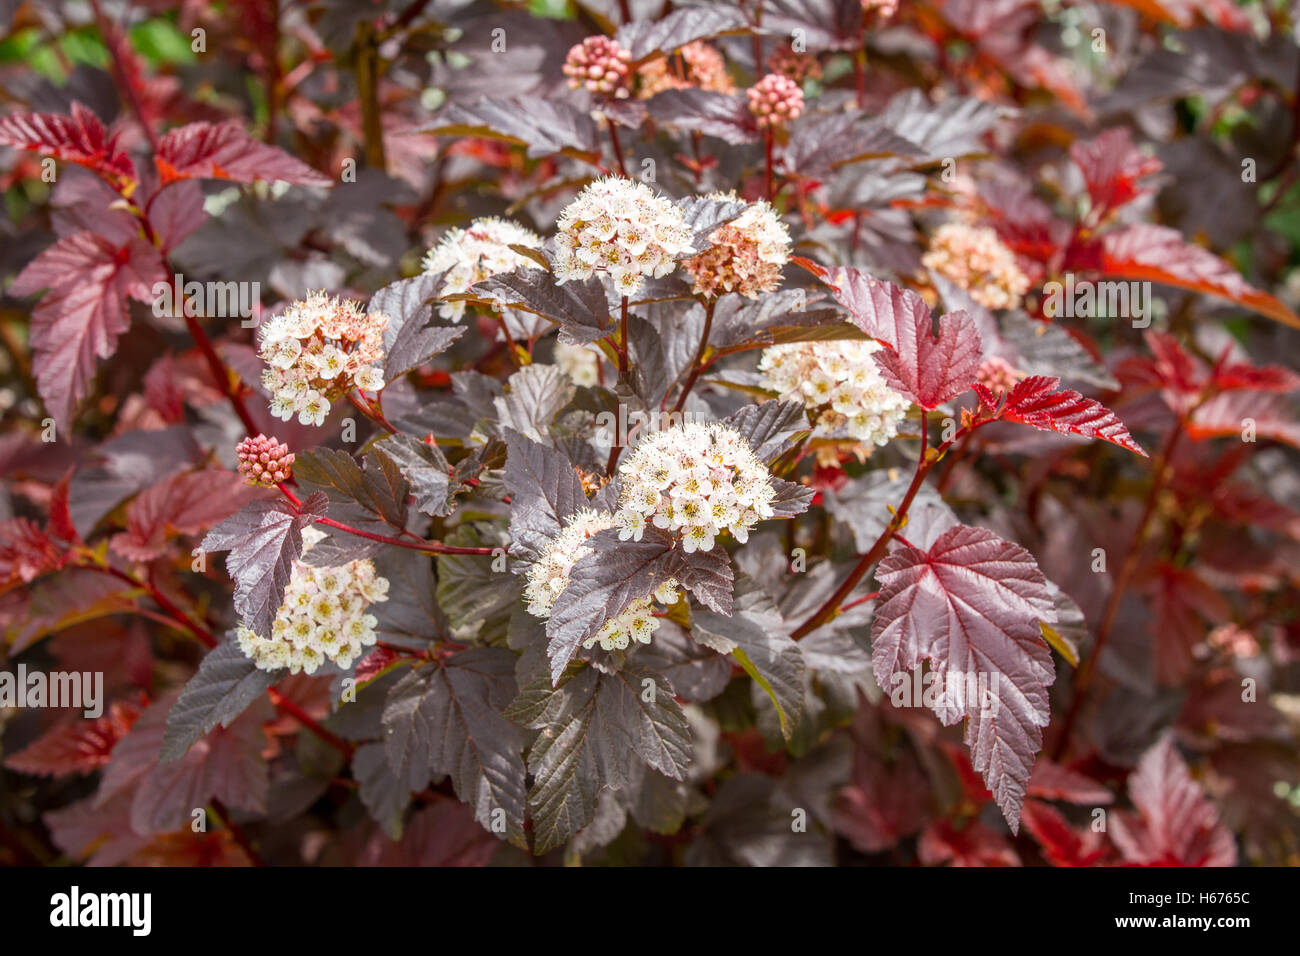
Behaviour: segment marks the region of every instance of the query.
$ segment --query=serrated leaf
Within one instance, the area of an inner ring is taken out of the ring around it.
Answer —
[[[1146,453],[1131,437],[1127,429],[1114,413],[1097,402],[1069,389],[1059,389],[1059,379],[1042,376],[1033,376],[1018,383],[1007,396],[998,417],[1004,420],[1025,424],[1036,428],[1106,441],[1146,457]]]
[[[733,614],[728,617],[701,609],[692,616],[692,638],[724,653],[730,653],[750,677],[755,680],[771,700],[776,710],[782,735],[789,741],[803,714],[805,663],[800,646],[793,640],[773,601],[749,578],[742,576],[738,583]]]
[[[93,111],[75,100],[71,105],[71,115],[19,112],[0,118],[0,145],[44,153],[59,159],[87,167],[114,183],[115,187],[129,192],[135,181],[135,169],[129,155],[118,145],[118,135],[109,137],[103,124]]]
[[[967,718],[965,737],[975,768],[981,772],[1014,833],[1017,829],[1026,786],[1049,716],[1048,688],[1055,678],[1051,655],[1041,636],[1039,621],[1055,624],[1055,610],[1045,578],[1028,552],[984,529],[958,525],[944,532],[926,552],[907,546],[896,546],[878,565],[875,575],[881,587],[871,628],[874,672],[879,686],[888,691],[928,659],[940,687],[953,693],[942,693],[932,708],[946,726]],[[991,689],[991,699],[959,692],[973,681]]]
[[[1142,758],[1128,782],[1129,793],[1138,813],[1118,811],[1113,815],[1112,837],[1127,862],[1144,865],[1185,866],[1236,866],[1237,848],[1231,833],[1222,825],[1217,808],[1196,783],[1173,742],[1172,735],[1166,733]]]
[[[511,497],[510,534],[513,548],[527,557],[540,553],[563,527],[564,520],[589,505],[578,474],[563,452],[541,444],[508,428],[503,433],[507,447],[505,486]]]
[[[494,811],[504,810],[508,841],[524,847],[523,826],[526,798],[522,739],[517,728],[500,714],[515,695],[514,655],[499,648],[472,648],[459,653],[431,673],[413,672],[406,674],[389,693],[383,717],[386,750],[392,771],[413,790],[424,788],[433,773],[450,775],[458,796],[471,806],[480,825],[493,832]]]
[[[759,130],[754,116],[742,95],[694,89],[662,91],[647,101],[647,108],[651,117],[661,124],[687,132],[693,132],[718,138],[729,144],[737,146],[755,142],[759,137]]]
[[[747,32],[747,22],[739,9],[719,5],[711,6],[706,5],[678,9],[657,20],[636,20],[624,24],[615,35],[616,42],[631,54],[633,66],[660,54],[669,54],[693,42],[724,35]]]
[[[327,497],[318,491],[304,499],[300,513],[295,515],[283,501],[255,501],[213,528],[204,538],[200,547],[206,551],[228,551],[227,568],[235,582],[234,605],[248,627],[259,635],[269,635],[291,575],[293,562],[302,555],[301,529],[327,513]]]
[[[199,669],[185,686],[168,714],[159,760],[164,764],[183,756],[198,739],[218,725],[228,727],[248,706],[281,678],[284,672],[269,672],[258,668],[233,641],[226,641],[208,653],[200,664]]]
[[[1177,229],[1148,223],[1136,223],[1106,234],[1101,240],[1101,270],[1105,275],[1131,279],[1153,281],[1214,295],[1250,308],[1261,314],[1295,328],[1300,328],[1300,316],[1276,297],[1250,286],[1234,268],[1208,250],[1187,241]]]
[[[399,465],[415,498],[417,507],[423,513],[435,516],[448,515],[453,508],[450,483],[451,467],[437,445],[421,441],[409,435],[399,433],[382,438],[376,445]]]
[[[722,422],[736,430],[761,460],[770,463],[791,447],[799,434],[809,432],[810,428],[803,405],[799,403],[771,400],[755,405],[746,405]]]
[[[559,366],[552,365],[530,364],[513,373],[506,381],[504,394],[493,399],[501,426],[512,428],[534,441],[549,444],[549,425],[556,415],[572,398],[575,388],[572,381]]]
[[[932,333],[933,322],[929,308],[917,294],[892,283],[884,282],[859,269],[839,268],[831,271],[827,279],[836,300],[848,310],[853,321],[863,332],[890,347],[872,355],[889,384],[929,411],[968,389],[974,381],[982,356],[980,338],[973,319],[966,312],[956,311],[940,318],[938,337]]]
[[[506,714],[539,732],[529,755],[528,768],[535,781],[529,796],[534,828],[534,852],[541,854],[563,844],[592,821],[597,794],[604,788],[617,790],[627,785],[634,760],[675,780],[683,779],[693,751],[689,726],[666,680],[629,662],[622,671],[609,675],[587,667],[552,690],[544,675],[538,683],[525,689]],[[654,694],[645,694],[646,680],[653,681]]]
[[[97,358],[107,358],[115,352],[118,337],[129,328],[128,299],[149,300],[153,284],[167,279],[157,250],[145,240],[133,237],[120,246],[94,233],[80,232],[62,238],[31,261],[14,280],[8,291],[12,296],[28,296],[47,289],[32,313],[30,334],[34,371],[39,391],[49,413],[66,427],[76,404],[86,395],[94,375]]]
[[[531,96],[504,98],[486,97],[470,104],[453,103],[445,108],[435,120],[410,131],[457,137],[483,137],[525,146],[528,158],[539,158],[558,153],[584,158],[598,153],[596,126],[587,113],[561,101]]]
[[[475,284],[472,296],[487,301],[495,301],[501,306],[518,309],[544,317],[560,327],[560,339],[568,344],[586,344],[597,341],[609,332],[613,325],[604,288],[598,279],[593,278],[582,282],[574,281],[558,284],[551,273],[529,268],[489,277]]]
[[[405,528],[409,488],[396,461],[377,444],[367,457],[367,466],[364,470],[349,453],[333,449],[320,448],[298,453],[294,463],[294,475],[299,482],[323,492],[334,506],[354,506],[368,515],[370,521],[401,530]]]
[[[247,183],[260,180],[270,182],[278,180],[304,186],[329,186],[332,180],[279,148],[254,140],[239,122],[232,120],[221,124],[199,121],[172,129],[159,142],[154,159],[164,184],[191,178],[221,179]]]

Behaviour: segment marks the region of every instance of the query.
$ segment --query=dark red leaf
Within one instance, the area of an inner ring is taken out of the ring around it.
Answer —
[[[1042,758],[1035,766],[1028,783],[1027,791],[1029,796],[1049,800],[1056,800],[1083,805],[1110,804],[1114,799],[1112,793],[1104,786],[1079,772],[1059,765]]]
[[[1018,383],[1008,396],[999,413],[1000,418],[1041,429],[1107,441],[1146,457],[1146,453],[1132,438],[1124,425],[1115,414],[1095,400],[1086,398],[1074,390],[1062,389],[1058,391],[1059,379],[1043,376],[1031,376]]]
[[[928,865],[948,864],[955,867],[1020,866],[1021,862],[1014,849],[1003,836],[986,826],[977,819],[970,819],[959,828],[949,820],[940,820],[933,824],[921,835],[918,845],[918,855],[921,861]]]
[[[1106,234],[1102,240],[1101,270],[1105,275],[1164,283],[1228,299],[1290,326],[1300,328],[1300,317],[1280,300],[1249,285],[1237,271],[1217,256],[1200,246],[1188,242],[1177,229],[1140,222]]]
[[[0,523],[0,586],[21,582],[27,583],[58,566],[62,550],[39,525],[25,518],[13,518]]]
[[[1049,715],[1048,688],[1055,678],[1050,652],[1041,635],[1039,621],[1055,622],[1056,614],[1047,581],[1026,549],[1001,539],[986,529],[957,525],[942,533],[927,552],[903,545],[891,551],[876,568],[881,590],[872,624],[872,657],[877,682],[887,693],[928,658],[940,689],[952,687],[930,707],[946,726],[967,718],[965,737],[975,768],[980,771],[1013,830],[1017,830],[1020,806]]]
[[[219,469],[208,469],[175,475],[143,492],[130,503],[126,511],[127,530],[113,537],[111,544],[115,551],[132,560],[147,561],[162,554],[168,533],[192,534],[210,527],[237,511],[251,499],[268,494],[245,484],[239,475]]]
[[[169,131],[159,144],[154,160],[165,184],[191,178],[223,179],[244,182],[282,180],[296,185],[328,186],[330,179],[276,147],[253,140],[237,121],[223,123],[195,122]]]
[[[0,118],[0,145],[44,153],[59,159],[88,167],[111,182],[116,189],[128,193],[134,185],[135,171],[131,158],[118,146],[117,135],[109,137],[102,122],[90,109],[78,102],[72,102],[71,115],[21,112]]]
[[[149,299],[152,285],[167,278],[157,249],[142,239],[131,239],[121,248],[90,232],[80,232],[63,238],[35,258],[14,281],[9,290],[12,295],[25,296],[48,290],[31,315],[31,339],[35,377],[48,412],[62,424],[66,424],[77,402],[85,395],[95,370],[95,359],[112,355],[118,338],[128,328],[127,298]]]
[[[1158,159],[1143,152],[1132,143],[1129,131],[1126,127],[1118,127],[1106,131],[1091,140],[1076,143],[1071,147],[1070,156],[1081,172],[1099,222],[1108,213],[1150,191],[1140,185],[1139,180],[1160,170],[1162,166]]]
[[[1090,830],[1077,831],[1061,813],[1049,805],[1033,799],[1027,799],[1024,804],[1022,819],[1027,831],[1039,844],[1046,860],[1054,866],[1063,867],[1083,867],[1096,865],[1106,861],[1111,852],[1101,833]]]
[[[128,701],[117,701],[111,705],[108,713],[93,721],[84,720],[79,716],[57,725],[24,749],[7,757],[4,764],[8,769],[32,775],[57,776],[74,773],[85,774],[107,764],[115,744],[131,729],[142,709],[138,704]]]
[[[1237,859],[1236,844],[1222,823],[1217,809],[1195,782],[1170,736],[1166,735],[1144,755],[1128,782],[1129,795],[1137,810],[1136,814],[1118,811],[1112,815],[1111,836],[1126,861],[1146,865],[1187,866],[1235,866]]]
[[[875,358],[888,383],[929,411],[968,389],[974,381],[982,356],[981,341],[973,319],[963,310],[941,317],[937,338],[932,333],[933,322],[929,307],[917,294],[892,283],[884,282],[858,269],[840,268],[832,271],[827,280],[835,299],[848,310],[853,321],[863,332],[889,346],[889,350],[876,353]]]
[[[1300,449],[1300,419],[1294,403],[1279,393],[1237,390],[1217,395],[1195,409],[1188,424],[1188,433],[1194,438],[1234,437],[1240,440],[1274,439]]]

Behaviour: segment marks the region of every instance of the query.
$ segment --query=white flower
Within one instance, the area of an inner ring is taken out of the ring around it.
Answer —
[[[367,374],[366,370],[383,359],[383,332],[388,320],[382,313],[363,313],[356,303],[339,300],[318,292],[291,304],[284,312],[265,321],[259,331],[259,354],[267,364],[261,380],[271,395],[270,410],[275,417],[288,421],[296,414],[301,423],[322,425],[333,401],[343,397],[350,389],[368,386],[371,392],[382,386],[382,375]]]
[[[690,422],[647,435],[619,467],[623,480],[617,519],[621,537],[637,537],[647,521],[656,527],[680,534],[685,552],[712,550],[717,535],[725,531],[742,541],[747,539],[749,527],[774,513],[771,503],[775,493],[769,469],[761,462],[738,432],[726,425]]]
[[[883,347],[876,341],[833,340],[775,345],[764,350],[758,366],[764,387],[776,391],[781,399],[803,402],[818,434],[824,437],[838,437],[841,433],[860,442],[882,446],[894,437],[911,404],[909,399],[890,388],[881,375],[871,355]]]
[[[555,364],[578,386],[593,386],[599,383],[599,356],[597,352],[584,346],[569,345],[558,341],[555,347]]]
[[[620,295],[633,295],[639,290],[647,276],[662,277],[675,269],[677,257],[692,251],[692,235],[679,208],[667,199],[657,196],[646,184],[619,177],[610,177],[590,183],[562,212],[557,225],[557,256],[552,268],[558,282],[589,279],[598,272],[608,272]]]
[[[536,261],[511,249],[512,244],[540,250],[544,242],[540,236],[515,222],[492,217],[475,219],[466,229],[455,228],[446,233],[435,247],[429,250],[422,263],[425,274],[445,273],[440,290],[441,295],[468,292],[474,284],[490,276],[522,269],[542,268]],[[439,304],[439,316],[457,323],[463,316],[466,304],[463,300]]]
[[[346,670],[366,647],[376,644],[378,618],[363,612],[373,602],[387,600],[387,580],[377,575],[371,561],[363,559],[332,568],[312,568],[296,560],[292,566],[290,580],[269,637],[260,636],[247,627],[237,628],[237,639],[241,649],[260,669],[271,671],[287,668],[293,673],[314,673],[327,658]],[[325,536],[312,527],[303,531],[304,554]]]
[[[377,392],[384,388],[385,383],[382,371],[374,366],[361,369],[356,375],[354,380],[358,389],[368,392]]]
[[[549,548],[529,570],[524,592],[529,613],[544,619],[549,618],[557,598],[568,585],[571,570],[580,559],[593,552],[592,548],[585,544],[586,540],[598,532],[615,526],[615,517],[612,513],[585,509],[567,518],[567,525],[552,541]],[[652,613],[651,600],[639,599],[605,622],[598,633],[585,641],[583,646],[589,648],[599,643],[604,650],[626,649],[632,641],[648,644],[659,623]],[[670,578],[655,591],[654,598],[665,604],[675,603],[678,598],[678,582]]]

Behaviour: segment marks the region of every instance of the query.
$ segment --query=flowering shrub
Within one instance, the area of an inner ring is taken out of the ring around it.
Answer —
[[[0,181],[6,200],[0,404],[4,417],[0,582],[3,668],[102,677],[102,713],[59,699],[33,707],[0,690],[0,863],[159,863],[1201,865],[1300,862],[1300,492],[1296,483],[1300,213],[1295,28],[1285,4],[819,0],[701,3],[131,5],[121,17],[90,0],[43,11],[7,4],[0,53]]]

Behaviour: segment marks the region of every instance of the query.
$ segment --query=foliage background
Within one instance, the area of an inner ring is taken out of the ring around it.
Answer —
[[[1045,766],[1031,782],[1022,827],[1013,835],[971,765],[959,733],[923,711],[894,709],[867,677],[869,602],[802,653],[797,732],[784,738],[761,689],[741,670],[684,644],[650,657],[693,705],[694,762],[681,781],[634,762],[620,791],[588,802],[586,827],[539,857],[478,827],[459,784],[430,772],[427,787],[396,783],[379,744],[385,700],[404,670],[401,651],[367,660],[370,706],[359,716],[336,713],[330,677],[288,678],[174,764],[157,763],[168,712],[206,653],[177,613],[216,635],[235,624],[225,563],[190,564],[203,532],[249,501],[230,471],[244,427],[186,323],[154,317],[143,302],[103,291],[127,332],[83,366],[86,387],[57,418],[57,441],[42,440],[51,397],[35,342],[58,318],[12,282],[43,250],[80,229],[126,243],[97,179],[62,152],[55,185],[42,180],[41,150],[0,150],[3,402],[0,657],[35,668],[104,671],[112,711],[92,726],[67,712],[0,710],[0,860],[10,863],[296,863],[929,864],[1294,863],[1300,850],[1298,566],[1297,413],[1287,376],[1264,365],[1296,366],[1300,223],[1297,21],[1286,3],[1189,0],[1095,3],[947,0],[908,3],[884,26],[837,0],[767,0],[761,14],[764,57],[802,29],[822,75],[805,83],[811,111],[777,150],[776,178],[801,257],[894,278],[950,309],[975,307],[921,269],[926,240],[950,208],[977,209],[1034,276],[1027,317],[986,317],[1022,354],[1039,345],[1042,371],[1105,401],[1154,457],[998,423],[943,463],[929,487],[967,522],[1023,545],[1083,613],[1074,634],[1082,671],[1057,656]],[[512,215],[544,234],[580,185],[618,160],[604,131],[585,119],[591,103],[565,87],[560,65],[572,44],[623,23],[621,4],[380,2],[0,3],[0,93],[10,114],[94,112],[117,145],[80,160],[102,174],[113,156],[133,156],[143,197],[166,171],[147,158],[169,128],[226,121],[285,154],[257,155],[247,170],[173,185],[163,241],[169,264],[188,278],[260,282],[267,310],[320,287],[362,299],[419,270],[420,256],[445,229],[484,215]],[[885,500],[897,504],[917,452],[901,439],[866,461],[786,475],[818,490],[813,509],[736,552],[736,564],[758,577],[799,545],[814,557],[806,578],[769,574],[762,582],[790,624],[807,617],[869,546]],[[660,101],[619,131],[631,174],[653,158],[657,187],[675,197],[735,187],[751,198],[764,192],[764,150],[743,116],[687,96]],[[384,622],[390,642],[425,661],[463,643],[503,650],[515,601],[476,557],[387,551],[385,566],[404,596]],[[384,411],[408,433],[459,436],[458,462],[515,366],[486,311],[455,341],[388,391]],[[1162,306],[1149,333],[1111,317],[1059,320],[1039,334],[1042,281],[1067,273],[1157,280]],[[502,448],[470,462],[486,484],[417,533],[470,548],[504,544],[509,514],[498,496]],[[755,78],[754,4],[705,6],[735,28],[708,31],[741,89]],[[253,424],[299,451],[343,444],[337,415],[321,430],[271,422],[261,396],[245,392]],[[255,383],[252,331],[218,319],[204,324],[224,367]],[[650,305],[689,360],[698,326]],[[784,288],[827,296],[815,275],[791,265]],[[713,384],[706,396],[719,417],[750,400]],[[95,288],[90,259],[65,270],[68,291]],[[661,22],[668,4],[631,2],[634,21]],[[1129,822],[1102,835],[1089,828],[1096,807]],[[1113,210],[1101,221],[1096,182],[1118,183]],[[483,121],[483,97],[511,99],[497,121]],[[1111,615],[1106,652],[1095,657],[1098,622]],[[214,820],[204,834],[188,827],[198,805]],[[841,323],[845,308],[823,297],[826,324]],[[534,358],[549,362],[554,335],[538,338]],[[791,808],[807,810],[808,832],[791,830]],[[750,369],[755,352],[738,352],[727,368]],[[1258,441],[1240,441],[1245,417],[1257,421]],[[1242,678],[1258,682],[1255,702],[1241,701]],[[1107,552],[1108,574],[1093,570],[1094,548]]]

